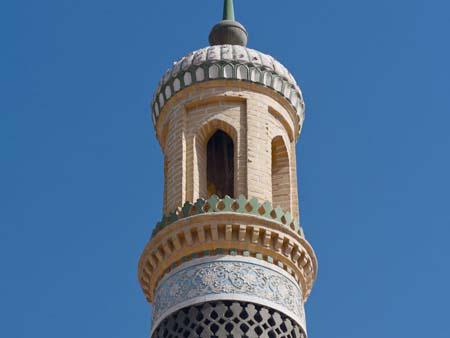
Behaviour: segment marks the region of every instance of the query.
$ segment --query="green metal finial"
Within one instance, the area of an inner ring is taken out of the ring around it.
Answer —
[[[246,46],[248,39],[248,34],[244,26],[235,20],[234,5],[233,0],[224,0],[223,20],[216,24],[212,29],[209,36],[209,41],[211,46],[222,45],[235,45]]]
[[[224,1],[223,20],[230,20],[235,21],[234,6],[233,0],[226,0]]]

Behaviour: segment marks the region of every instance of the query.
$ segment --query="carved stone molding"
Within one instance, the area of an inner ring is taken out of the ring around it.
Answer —
[[[159,280],[167,273],[186,261],[199,256],[215,256],[218,249],[229,250],[235,250],[236,254],[256,257],[282,268],[294,277],[303,290],[305,300],[310,292],[317,273],[317,261],[314,253],[308,242],[294,231],[283,225],[254,215],[231,213],[222,213],[220,214],[202,214],[179,220],[165,227],[156,234],[147,245],[141,257],[139,264],[139,279],[144,292],[150,302],[153,301],[154,291]]]
[[[264,305],[282,312],[293,319],[305,329],[305,318],[302,292],[295,280],[283,270],[275,266],[253,258],[226,256],[217,256],[198,259],[182,265],[165,276],[160,282],[157,288],[153,305],[153,321],[155,329],[165,317],[182,308],[209,301],[226,300],[249,302]]]

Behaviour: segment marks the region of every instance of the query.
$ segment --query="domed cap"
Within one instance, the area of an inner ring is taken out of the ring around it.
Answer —
[[[305,108],[301,91],[294,78],[284,66],[271,56],[252,49],[236,45],[222,45],[204,48],[190,53],[173,64],[161,79],[155,93],[152,103],[153,112],[152,117],[155,126],[162,110],[166,103],[176,94],[186,88],[196,84],[214,80],[235,80],[257,84],[271,89],[287,99],[297,113],[299,129],[303,121]]]
[[[235,45],[246,46],[248,41],[248,34],[244,26],[235,20],[233,0],[225,0],[224,3],[223,20],[214,26],[211,31],[209,37],[209,41],[211,46],[220,45]]]
[[[211,46],[190,53],[173,64],[162,77],[156,90],[152,102],[152,118],[155,128],[161,112],[166,104],[176,95],[184,89],[199,83],[210,81],[231,80],[253,83],[273,90],[286,99],[296,111],[296,121],[298,133],[300,133],[304,118],[305,106],[301,91],[294,78],[284,66],[271,56],[246,47],[247,41],[247,32],[243,26],[234,20],[233,0],[225,0],[223,21],[213,27],[209,37]]]

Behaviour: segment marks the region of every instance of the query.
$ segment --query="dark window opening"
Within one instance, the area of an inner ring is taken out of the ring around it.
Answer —
[[[207,182],[208,196],[215,194],[219,197],[222,198],[227,195],[233,198],[234,194],[234,148],[233,141],[224,131],[219,130],[209,139],[207,146]]]

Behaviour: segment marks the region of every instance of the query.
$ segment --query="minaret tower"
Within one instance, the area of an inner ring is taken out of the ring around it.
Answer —
[[[270,56],[246,47],[248,35],[246,29],[234,19],[233,0],[225,0],[223,20],[214,26],[209,36],[210,46],[190,53],[172,65],[160,81],[152,103],[152,118],[160,145],[164,154],[164,216],[156,226],[139,262],[139,280],[148,301],[153,304],[151,337],[159,338],[298,337],[306,338],[304,303],[310,294],[317,271],[317,261],[313,250],[305,238],[299,220],[295,146],[301,131],[304,118],[304,103],[300,89],[286,68]]]

